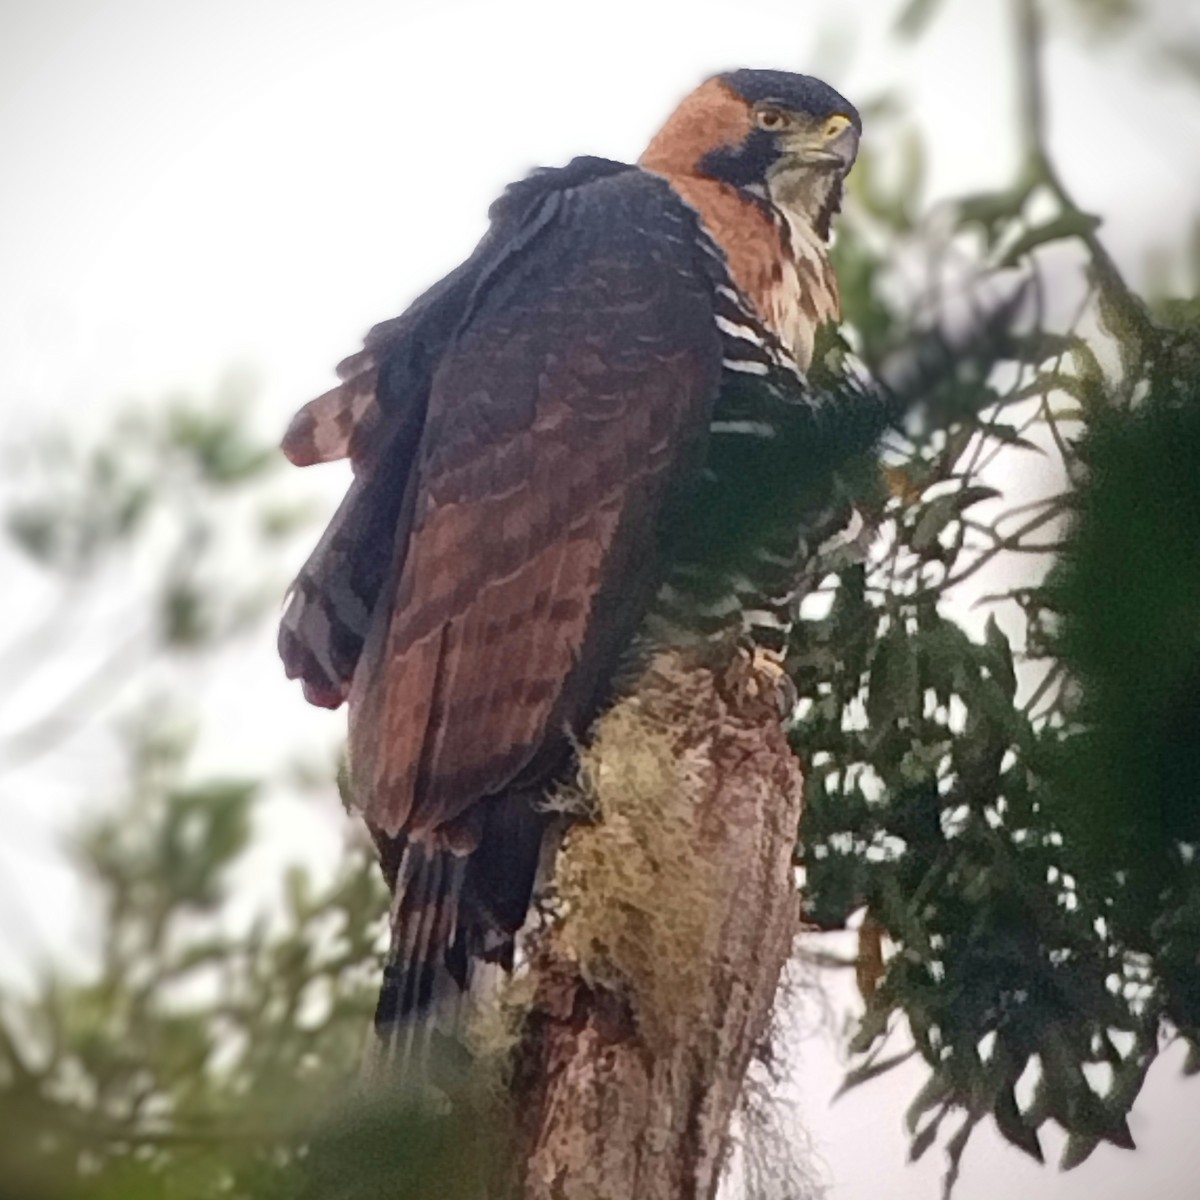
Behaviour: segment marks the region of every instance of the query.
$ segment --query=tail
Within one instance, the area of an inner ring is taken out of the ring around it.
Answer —
[[[471,1062],[462,1040],[462,1024],[467,1015],[482,964],[493,964],[497,970],[512,970],[516,936],[526,918],[545,849],[552,856],[554,839],[544,837],[552,822],[538,801],[541,787],[488,797],[479,804],[477,834],[450,850],[445,840],[415,841],[374,831],[384,873],[393,893],[390,945],[374,1022],[375,1034],[364,1070],[373,1082],[409,1087],[458,1085]]]
[[[432,1053],[442,1054],[457,1042],[470,972],[469,935],[459,917],[468,856],[410,841],[403,847],[395,879],[390,921],[391,940],[374,1018],[375,1039],[368,1056],[367,1073],[383,1081],[404,1085],[430,1080]]]

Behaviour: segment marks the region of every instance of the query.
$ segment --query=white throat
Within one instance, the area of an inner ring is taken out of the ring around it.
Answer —
[[[777,334],[792,353],[801,369],[807,369],[811,364],[817,331],[824,325],[840,318],[840,304],[826,242],[817,231],[809,214],[820,211],[820,202],[813,192],[813,172],[805,171],[772,179],[770,189],[772,204],[786,228],[791,251],[783,263],[782,278],[773,290],[768,318]],[[786,186],[801,183],[807,187]]]

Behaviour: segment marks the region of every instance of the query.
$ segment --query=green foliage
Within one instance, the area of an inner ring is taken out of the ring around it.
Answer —
[[[847,1083],[865,1083],[907,1056],[884,1054],[897,1024],[907,1029],[931,1073],[908,1113],[914,1159],[927,1151],[951,1117],[949,1187],[973,1128],[988,1118],[1009,1141],[1041,1160],[1040,1127],[1051,1120],[1069,1134],[1063,1166],[1076,1166],[1102,1141],[1131,1147],[1127,1116],[1164,1038],[1183,1037],[1200,1064],[1200,869],[1195,856],[1200,837],[1200,565],[1195,534],[1200,446],[1200,329],[1195,298],[1157,297],[1152,305],[1131,292],[1097,239],[1097,219],[1076,207],[1044,153],[1038,93],[1030,101],[1029,155],[1014,186],[959,203],[954,251],[984,276],[1018,265],[1032,281],[1034,329],[1005,343],[986,379],[963,380],[961,366],[928,405],[923,430],[891,446],[886,471],[893,495],[859,505],[881,532],[869,563],[830,564],[820,605],[810,605],[794,639],[789,666],[802,701],[792,740],[810,769],[801,848],[807,917],[821,928],[838,928],[864,908],[887,933],[892,950],[851,1047],[860,1058]],[[871,186],[840,245],[847,312],[869,356],[908,338],[911,320],[896,304],[887,266],[899,238],[920,243],[921,233]],[[1077,321],[1068,328],[1044,327],[1045,300],[1065,279],[1044,273],[1045,253],[1068,243],[1082,250]],[[1017,471],[1034,451],[1052,483],[1037,500],[1015,506],[998,493],[996,463]],[[992,609],[983,625],[962,609],[963,587],[1006,567],[1023,578],[975,601]],[[1024,24],[1025,84],[1038,90],[1036,20]],[[1035,194],[1059,210],[1031,225],[1025,214]],[[885,256],[870,249],[880,225],[893,230]]]
[[[209,399],[172,395],[159,408],[128,404],[96,435],[68,437],[62,430],[33,428],[4,455],[12,468],[3,480],[4,523],[13,545],[27,561],[5,581],[16,591],[31,580],[53,599],[42,618],[15,632],[1,649],[10,697],[53,665],[66,681],[57,702],[39,716],[23,709],[19,723],[0,734],[0,758],[9,769],[56,750],[134,683],[171,690],[180,686],[179,669],[201,660],[250,628],[276,605],[286,578],[262,569],[309,510],[282,488],[273,471],[279,456],[251,432],[251,380],[233,372]]]
[[[355,1085],[378,986],[388,896],[377,866],[366,847],[349,852],[334,878],[319,886],[300,869],[287,874],[277,903],[258,917],[240,911],[233,880],[252,863],[256,812],[273,781],[196,777],[189,760],[193,733],[170,714],[186,704],[191,678],[186,671],[143,683],[125,709],[119,737],[128,761],[125,791],[72,837],[72,855],[88,887],[96,937],[85,962],[46,971],[33,991],[0,990],[0,1191],[23,1200],[200,1200],[211,1196],[367,1200],[432,1194],[476,1197],[479,1180],[503,1163],[504,1121],[489,1103],[463,1094],[451,1120],[433,1120],[402,1096],[363,1098]],[[16,542],[82,606],[134,563],[152,572],[157,590],[131,603],[163,615],[147,639],[156,656],[137,658],[142,670],[221,650],[259,610],[254,591],[241,586],[244,601],[230,608],[225,564],[247,549],[232,544],[227,498],[240,514],[272,513],[273,527],[251,525],[255,553],[290,529],[295,508],[276,498],[270,486],[271,453],[249,433],[237,391],[210,406],[175,400],[156,416],[129,409],[91,449],[59,440],[38,454],[14,507],[11,527]],[[44,748],[62,744],[75,728],[68,712],[51,721]],[[118,681],[103,671],[92,701],[108,700]],[[27,747],[28,731],[0,749]]]
[[[85,445],[60,433],[40,437],[11,454],[19,488],[5,516],[10,535],[33,559],[63,572],[83,574],[117,549],[146,534],[149,524],[166,509],[185,518],[191,544],[204,545],[209,535],[192,529],[210,513],[213,500],[222,491],[255,481],[275,465],[275,455],[250,435],[244,418],[252,381],[231,374],[211,403],[180,395],[151,410],[133,404],[122,411],[97,444]]]
[[[1073,710],[1078,726],[1063,738],[1063,764],[1054,791],[1051,815],[1061,828],[1077,871],[1089,878],[1108,879],[1117,899],[1105,914],[1114,939],[1150,961],[1163,1016],[1195,1046],[1200,1045],[1200,862],[1200,612],[1196,603],[1200,580],[1194,521],[1200,490],[1194,458],[1200,451],[1200,381],[1194,366],[1197,346],[1177,345],[1166,368],[1179,379],[1162,378],[1137,409],[1105,411],[1091,425],[1082,452],[1088,468],[1070,552],[1048,582],[1063,621],[1054,645],[1080,685]]]
[[[129,796],[92,822],[78,839],[76,854],[97,900],[100,962],[80,978],[50,974],[33,1002],[7,997],[0,1027],[0,1170],[6,1179],[56,1180],[76,1170],[89,1179],[87,1195],[119,1195],[135,1176],[144,1195],[210,1195],[214,1178],[228,1176],[237,1195],[244,1174],[254,1175],[353,1075],[376,991],[380,914],[387,909],[377,870],[366,853],[350,858],[334,883],[315,891],[300,873],[289,878],[286,903],[277,918],[237,929],[228,910],[229,874],[247,852],[258,784],[221,780],[191,783],[186,778],[186,738],[150,727],[135,736]],[[156,1178],[162,1191],[146,1191]]]

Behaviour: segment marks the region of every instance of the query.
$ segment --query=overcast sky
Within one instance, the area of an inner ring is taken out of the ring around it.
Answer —
[[[174,0],[0,0],[0,414],[9,430],[55,414],[95,423],[117,398],[184,387],[205,395],[232,362],[251,362],[263,377],[262,423],[281,430],[297,405],[329,386],[332,364],[355,347],[366,326],[393,313],[465,255],[483,230],[488,202],[535,163],[556,164],[579,152],[633,159],[678,98],[711,71],[745,65],[810,70],[859,101],[894,87],[910,103],[931,148],[931,192],[937,196],[1007,183],[1014,159],[1007,27],[1002,0],[957,0],[920,46],[901,52],[889,35],[893,0],[616,0],[584,6],[560,0],[337,0]],[[1137,275],[1149,250],[1181,241],[1200,198],[1200,105],[1180,80],[1135,67],[1127,43],[1102,51],[1059,40],[1051,48],[1053,146],[1064,175],[1083,203],[1105,216],[1105,237],[1125,268]],[[1177,1058],[1154,1071],[1131,1125],[1142,1148],[1135,1156],[1101,1148],[1085,1168],[1066,1177],[1038,1169],[985,1133],[967,1155],[960,1200],[1153,1197],[1192,1200],[1200,1193],[1199,1086],[1177,1082]],[[65,766],[9,778],[0,792],[0,915],[9,962],[86,935],[82,901],[48,847],[74,803],[94,793],[110,762],[85,738]],[[836,1200],[930,1200],[937,1195],[938,1155],[905,1169],[902,1113],[921,1071],[872,1085],[827,1108],[840,1071],[832,1040],[808,1039],[796,1063],[803,1112]],[[266,634],[234,675],[211,683],[211,761],[265,771],[299,738],[333,745],[343,718],[307,709],[281,678]],[[299,804],[278,807],[262,863],[330,861],[341,833],[336,799]],[[38,601],[0,593],[0,617]],[[332,494],[344,480],[332,469],[316,485]],[[1200,7],[1176,0],[1171,15]]]

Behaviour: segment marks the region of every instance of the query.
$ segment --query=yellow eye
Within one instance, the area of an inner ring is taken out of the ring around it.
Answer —
[[[830,140],[835,137],[852,124],[850,119],[842,114],[837,114],[830,118],[827,122],[824,128],[824,136],[826,140]]]
[[[784,113],[777,109],[771,108],[765,108],[757,111],[755,115],[757,126],[761,129],[773,132],[782,129],[787,123],[787,118]]]

